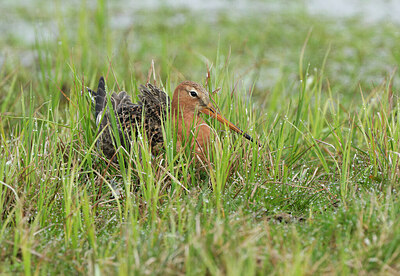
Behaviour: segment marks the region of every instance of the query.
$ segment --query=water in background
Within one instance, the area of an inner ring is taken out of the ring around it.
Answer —
[[[337,18],[338,20],[348,17],[357,16],[367,23],[372,23],[380,21],[391,21],[395,23],[400,23],[400,0],[329,0],[287,1],[233,0],[158,0],[136,1],[121,0],[109,2],[111,26],[115,28],[124,28],[134,23],[138,18],[132,17],[132,13],[145,9],[156,9],[161,7],[184,8],[204,13],[208,19],[213,20],[213,14],[224,12],[231,16],[253,16],[260,14],[276,13],[284,10],[287,11],[299,9],[304,9],[312,15],[323,15]],[[3,37],[11,36],[16,39],[21,39],[28,43],[35,43],[35,30],[40,29],[42,35],[50,38],[57,34],[56,24],[46,19],[46,15],[52,14],[56,4],[46,1],[19,1],[5,0],[0,11],[0,31]],[[74,0],[70,1],[59,1],[58,8],[62,10],[69,9],[75,9],[79,11],[81,1]],[[97,5],[95,0],[88,1],[88,7]]]

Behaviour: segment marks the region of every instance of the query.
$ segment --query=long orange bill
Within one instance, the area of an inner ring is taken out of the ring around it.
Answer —
[[[230,122],[219,113],[217,112],[211,103],[209,104],[208,104],[206,108],[202,109],[201,112],[210,116],[217,119],[220,122],[229,126],[229,128],[243,136],[247,139],[253,142],[253,138],[250,135],[243,131],[235,125],[234,124]]]

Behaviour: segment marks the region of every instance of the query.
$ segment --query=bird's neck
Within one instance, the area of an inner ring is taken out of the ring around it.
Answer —
[[[173,100],[171,106],[172,112],[175,120],[177,133],[178,137],[178,142],[180,144],[190,137],[197,137],[197,142],[194,143],[194,140],[192,140],[194,144],[197,152],[201,146],[203,149],[209,141],[210,131],[209,127],[201,117],[197,114],[197,110],[195,110],[189,107],[181,106]]]
[[[184,136],[189,137],[189,135],[192,129],[197,125],[202,123],[203,122],[202,118],[199,117],[195,115],[196,110],[191,109],[191,108],[180,105],[173,101],[171,105],[172,109],[173,116],[175,120],[177,128],[178,138],[179,139],[183,138]]]

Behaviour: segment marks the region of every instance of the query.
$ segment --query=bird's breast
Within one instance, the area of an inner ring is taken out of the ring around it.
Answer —
[[[210,139],[210,128],[202,118],[198,116],[193,116],[187,115],[182,118],[177,120],[178,127],[177,131],[178,141],[178,147],[183,147],[189,143],[194,147],[196,152],[200,152],[204,151],[207,147],[209,143]]]

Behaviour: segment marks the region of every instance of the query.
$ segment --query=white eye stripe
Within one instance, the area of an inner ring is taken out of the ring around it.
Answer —
[[[189,94],[191,97],[195,97],[194,98],[198,96],[197,91],[193,90],[191,90],[190,92],[189,90]]]

